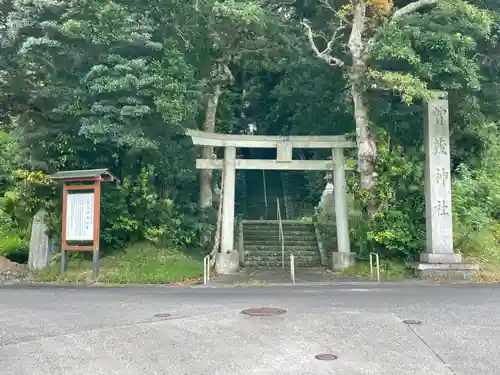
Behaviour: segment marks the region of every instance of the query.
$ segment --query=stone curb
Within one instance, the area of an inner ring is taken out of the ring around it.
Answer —
[[[280,287],[314,287],[337,286],[341,287],[358,286],[379,286],[383,287],[398,286],[439,286],[462,285],[495,285],[494,283],[488,284],[469,281],[433,282],[416,280],[408,281],[383,281],[379,283],[374,281],[344,281],[322,282],[282,283],[266,283],[254,282],[227,284],[214,282],[207,285],[201,285],[157,284],[118,284],[96,283],[92,284],[76,283],[37,282],[25,279],[21,280],[8,280],[0,281],[0,287],[5,286],[27,286],[50,287],[63,288],[68,287],[73,288],[77,287],[84,288],[165,288],[185,289],[187,288],[194,289],[213,289],[236,288],[257,288]]]

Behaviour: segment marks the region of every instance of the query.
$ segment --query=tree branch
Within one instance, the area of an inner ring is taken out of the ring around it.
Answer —
[[[346,64],[341,59],[331,56],[330,53],[333,47],[333,44],[342,36],[337,34],[345,27],[341,26],[335,30],[330,40],[327,44],[327,46],[321,53],[319,50],[314,41],[314,36],[311,27],[304,21],[300,22],[304,27],[306,31],[306,35],[308,39],[311,48],[316,56],[326,62],[331,66],[338,67],[342,67]]]
[[[349,21],[338,12],[328,1],[329,0],[320,0],[324,7],[328,9],[333,13],[341,20],[347,24],[351,24],[351,22]]]
[[[407,5],[400,9],[399,9],[393,13],[391,20],[398,20],[405,16],[415,12],[426,6],[436,5],[441,1],[439,0],[417,0]]]

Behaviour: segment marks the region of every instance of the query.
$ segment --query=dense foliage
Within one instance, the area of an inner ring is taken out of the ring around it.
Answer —
[[[407,260],[422,251],[424,235],[422,100],[429,97],[431,89],[447,90],[450,96],[456,247],[477,256],[478,249],[486,248],[488,256],[500,257],[500,38],[500,6],[493,0],[437,0],[403,15],[400,11],[416,0],[321,0],[317,1],[201,0],[180,1],[148,0],[4,0],[0,9],[0,252],[16,253],[25,247],[32,215],[42,206],[51,213],[53,233],[59,224],[59,190],[47,184],[45,173],[63,169],[108,168],[121,180],[119,185],[105,185],[103,208],[103,241],[108,249],[145,239],[168,248],[203,247],[214,223],[196,209],[201,186],[194,162],[196,153],[182,133],[186,127],[221,132],[247,132],[251,124],[261,134],[353,134],[361,148],[356,157],[362,164],[361,178],[352,174],[348,180],[357,214],[351,225],[354,245],[361,254],[374,250]],[[323,185],[322,176],[311,176],[305,193],[303,188],[298,196],[319,198]],[[365,9],[359,46],[353,44],[353,29]],[[376,181],[365,179],[375,169]],[[479,245],[482,238],[488,241],[486,246]],[[363,56],[356,56],[358,46]]]

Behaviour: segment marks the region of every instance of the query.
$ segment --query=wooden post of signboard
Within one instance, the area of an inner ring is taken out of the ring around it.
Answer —
[[[106,169],[70,171],[59,172],[49,177],[54,181],[63,182],[62,217],[61,254],[61,271],[66,273],[68,266],[68,253],[75,251],[93,251],[93,268],[95,279],[99,274],[100,215],[101,182],[116,181],[117,179]]]

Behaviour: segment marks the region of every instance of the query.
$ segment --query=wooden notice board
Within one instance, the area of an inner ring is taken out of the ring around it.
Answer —
[[[50,176],[51,180],[63,183],[62,216],[61,253],[61,268],[63,273],[67,270],[68,258],[68,252],[77,251],[93,251],[93,267],[96,278],[99,272],[100,212],[101,188],[101,183],[118,180],[106,169],[94,169],[92,170],[66,171],[58,172]]]

